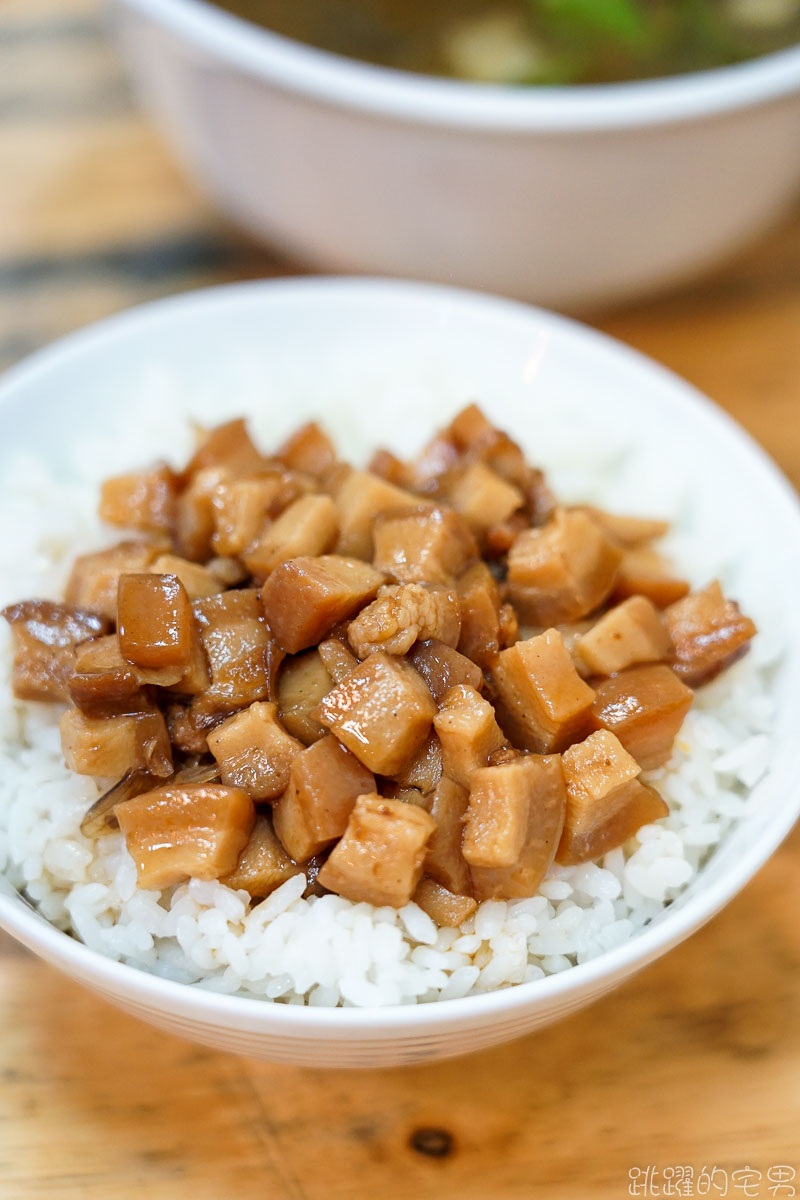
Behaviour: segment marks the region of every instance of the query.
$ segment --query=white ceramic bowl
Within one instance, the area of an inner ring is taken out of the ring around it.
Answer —
[[[693,479],[697,519],[711,529],[736,525],[749,546],[747,569],[770,593],[787,596],[788,655],[775,684],[778,706],[774,760],[757,808],[739,825],[692,885],[650,928],[602,957],[547,979],[487,995],[425,1006],[366,1011],[291,1007],[220,995],[165,981],[103,958],[46,923],[0,878],[0,923],[36,953],[118,1006],[155,1024],[207,1044],[265,1058],[309,1065],[367,1066],[412,1063],[474,1050],[532,1031],[592,1001],[696,930],[743,886],[786,834],[800,810],[800,769],[796,749],[800,712],[800,630],[795,599],[800,585],[800,515],[794,493],[760,449],[719,410],[677,378],[622,346],[566,320],[512,303],[428,285],[382,281],[306,279],[233,286],[152,304],[73,335],[10,373],[0,387],[0,482],[11,453],[27,449],[69,472],[70,446],[107,422],[109,403],[121,408],[156,385],[213,403],[222,398],[278,435],[313,413],[337,430],[345,449],[383,442],[410,451],[434,426],[471,397],[531,445],[545,446],[552,425],[568,426],[590,446],[609,423],[621,438],[640,447],[646,471]]]
[[[796,194],[800,181],[800,46],[735,67],[658,81],[596,87],[516,89],[437,79],[378,68],[315,50],[247,24],[199,0],[112,0],[117,30],[138,90],[187,168],[235,220],[258,236],[323,269],[403,275],[483,288],[558,308],[618,300],[674,283],[719,261],[773,219]]]

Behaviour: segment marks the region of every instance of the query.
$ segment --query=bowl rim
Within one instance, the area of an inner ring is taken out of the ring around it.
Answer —
[[[682,75],[614,84],[523,88],[438,78],[364,63],[306,45],[270,31],[213,6],[210,0],[113,0],[118,9],[127,8],[162,26],[213,60],[222,60],[242,71],[327,104],[417,124],[511,133],[572,133],[593,130],[637,129],[655,125],[681,123],[769,103],[800,89],[800,44],[776,51],[746,62]]]
[[[49,923],[22,896],[10,897],[0,892],[0,926],[50,961],[106,993],[136,1001],[152,1010],[166,1009],[217,1026],[260,1028],[307,1036],[354,1033],[419,1034],[436,1031],[443,1023],[453,1028],[525,1008],[544,1007],[571,996],[588,1000],[601,982],[623,977],[641,968],[698,929],[742,889],[790,831],[800,813],[800,761],[785,798],[734,865],[702,890],[618,947],[559,974],[485,994],[427,1004],[367,1009],[328,1009],[266,1002],[262,999],[216,993],[197,986],[173,982],[101,955]],[[523,317],[630,367],[633,373],[646,371],[668,386],[677,407],[687,410],[700,408],[710,423],[755,463],[767,489],[795,522],[800,537],[800,500],[786,477],[754,439],[721,408],[678,376],[627,345],[567,317],[504,298],[436,284],[378,278],[305,276],[253,281],[206,288],[137,306],[72,333],[30,356],[0,377],[0,415],[16,394],[46,378],[57,379],[59,369],[75,358],[90,357],[98,350],[107,353],[109,343],[147,336],[148,327],[191,321],[193,314],[249,306],[263,296],[291,303],[319,300],[335,304],[349,296],[375,303],[402,299],[418,304],[444,301],[471,312],[479,308],[495,319]]]

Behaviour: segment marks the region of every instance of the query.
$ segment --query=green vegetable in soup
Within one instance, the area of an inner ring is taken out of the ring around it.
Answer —
[[[589,38],[596,36],[609,36],[618,40],[621,45],[638,45],[647,32],[647,20],[642,5],[635,0],[529,0],[533,17],[551,23],[555,31],[560,30],[567,35],[583,35]]]
[[[338,54],[402,70],[494,83],[551,85],[603,83],[666,76],[738,63],[800,42],[800,0],[218,0],[221,7],[283,35]]]

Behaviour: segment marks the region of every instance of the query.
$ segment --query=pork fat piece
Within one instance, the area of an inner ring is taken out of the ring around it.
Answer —
[[[161,889],[189,878],[208,880],[228,875],[236,868],[241,854],[247,844],[255,819],[253,801],[244,790],[215,784],[167,785],[118,804],[115,812],[129,852],[136,865],[139,887]]]
[[[593,860],[622,844],[643,825],[667,815],[669,810],[657,792],[639,781],[640,766],[612,733],[602,730],[566,750],[562,757],[567,796],[565,824],[555,859],[565,866]]]
[[[335,846],[317,878],[325,887],[353,901],[402,907],[410,901],[421,877],[426,845],[434,829],[434,820],[419,807],[384,798],[375,792],[359,797],[352,812],[343,836]]]
[[[431,693],[422,679],[411,666],[381,651],[373,654],[322,699],[313,716],[338,737],[370,770],[383,775],[395,775],[408,764],[428,736],[436,709]]]

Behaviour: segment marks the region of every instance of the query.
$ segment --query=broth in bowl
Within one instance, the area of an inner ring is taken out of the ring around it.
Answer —
[[[800,42],[800,0],[500,0],[441,0],[436,5],[419,0],[248,0],[219,0],[220,7],[277,33],[324,50],[395,69],[489,83],[548,85],[607,83],[668,76],[735,64]]]

